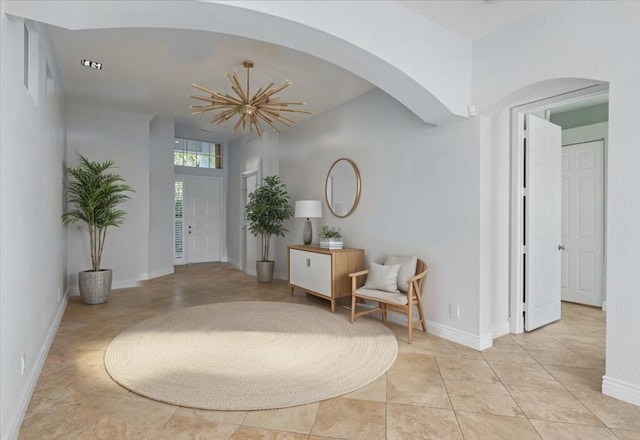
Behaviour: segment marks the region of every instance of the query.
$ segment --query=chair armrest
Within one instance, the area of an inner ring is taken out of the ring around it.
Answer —
[[[358,287],[358,277],[367,275],[369,272],[369,270],[362,270],[362,271],[351,273],[348,274],[351,279],[351,290],[353,294]],[[365,284],[361,280],[360,285]]]
[[[369,273],[369,270],[362,270],[362,271],[351,273],[348,274],[348,276],[353,278],[356,277],[366,275]]]
[[[420,279],[425,277],[427,272],[425,271],[412,277],[407,281],[409,284]]]

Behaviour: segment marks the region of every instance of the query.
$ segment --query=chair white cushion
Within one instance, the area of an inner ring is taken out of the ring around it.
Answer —
[[[387,303],[391,303],[399,305],[408,305],[408,299],[406,294],[397,292],[389,292],[378,290],[368,289],[363,287],[355,291],[356,296],[375,301],[379,300]]]
[[[400,268],[398,272],[397,281],[397,288],[402,292],[407,292],[409,288],[408,281],[411,278],[416,275],[417,256],[394,256],[388,255],[383,263],[386,265],[392,265],[401,264]]]
[[[364,287],[366,289],[371,289],[392,292],[397,292],[397,279],[399,270],[401,266],[400,264],[388,265],[382,265],[375,263],[370,263],[369,271]]]

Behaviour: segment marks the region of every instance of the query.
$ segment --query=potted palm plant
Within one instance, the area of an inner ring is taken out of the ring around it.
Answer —
[[[84,223],[88,229],[91,260],[92,266],[91,270],[79,272],[78,277],[79,290],[83,301],[87,304],[98,304],[106,302],[111,287],[112,277],[112,269],[101,269],[101,261],[108,228],[112,226],[119,227],[123,222],[127,213],[117,208],[121,203],[130,198],[126,193],[133,191],[124,181],[120,175],[111,172],[115,161],[109,160],[101,163],[90,161],[78,152],[78,165],[74,167],[67,167],[66,172],[71,179],[67,181],[68,202],[70,206],[70,210],[62,215],[62,220],[65,225],[73,224],[77,222]]]
[[[289,196],[285,185],[278,176],[268,176],[263,179],[263,185],[249,195],[249,201],[245,208],[245,213],[249,230],[254,236],[261,235],[261,260],[256,261],[256,269],[258,282],[267,283],[271,282],[273,278],[274,262],[269,260],[270,241],[273,235],[284,237],[287,231],[284,227],[284,221],[293,217],[294,211],[289,202]]]

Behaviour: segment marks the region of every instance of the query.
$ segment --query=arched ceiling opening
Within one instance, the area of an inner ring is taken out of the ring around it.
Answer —
[[[282,48],[278,65],[283,66],[295,55],[298,59],[281,72],[266,60],[271,49],[255,44],[253,57],[264,56],[265,76],[281,73],[279,81],[289,80],[287,70],[295,72],[297,64],[301,79],[310,71],[328,78],[334,73],[337,79],[343,71],[352,73],[345,85],[344,101],[366,91],[373,86],[380,88],[403,104],[425,122],[440,125],[464,116],[469,105],[471,46],[469,42],[394,2],[368,2],[364,9],[355,2],[195,2],[171,1],[154,2],[138,1],[80,2],[28,1],[24,2],[7,2],[7,13],[55,26],[61,29],[52,29],[52,37],[71,45],[74,38],[64,34],[69,31],[120,32],[120,46],[128,49],[127,40],[133,45],[144,29],[158,33],[170,41],[171,34],[188,39],[203,31],[220,35],[229,42],[232,36],[245,38],[243,52],[253,41],[269,43]],[[248,56],[233,52],[237,59],[229,60],[221,67],[220,61],[209,60],[224,72],[237,69],[242,79],[244,73],[239,65]],[[190,40],[175,54],[178,61],[182,55],[186,66],[195,40]],[[128,56],[131,71],[138,71],[136,57]],[[152,41],[138,47],[140,51],[155,50]],[[148,81],[152,84],[158,72],[148,71]],[[135,97],[135,93],[121,90],[122,97]],[[157,93],[158,89],[146,92],[141,88],[137,93],[143,98],[144,93]],[[260,61],[258,61],[252,75],[260,73]],[[336,87],[328,85],[327,94],[336,91]],[[85,38],[96,38],[96,34],[87,33]],[[79,65],[79,60],[59,60],[65,63],[73,61]],[[295,96],[295,84],[288,93]],[[314,63],[316,58],[329,64]],[[221,85],[223,92],[229,86]],[[303,95],[296,99],[307,100]]]

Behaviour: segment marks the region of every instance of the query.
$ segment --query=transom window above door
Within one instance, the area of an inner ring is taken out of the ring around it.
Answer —
[[[174,146],[174,165],[180,166],[201,168],[222,169],[222,144],[189,139],[176,138]]]

